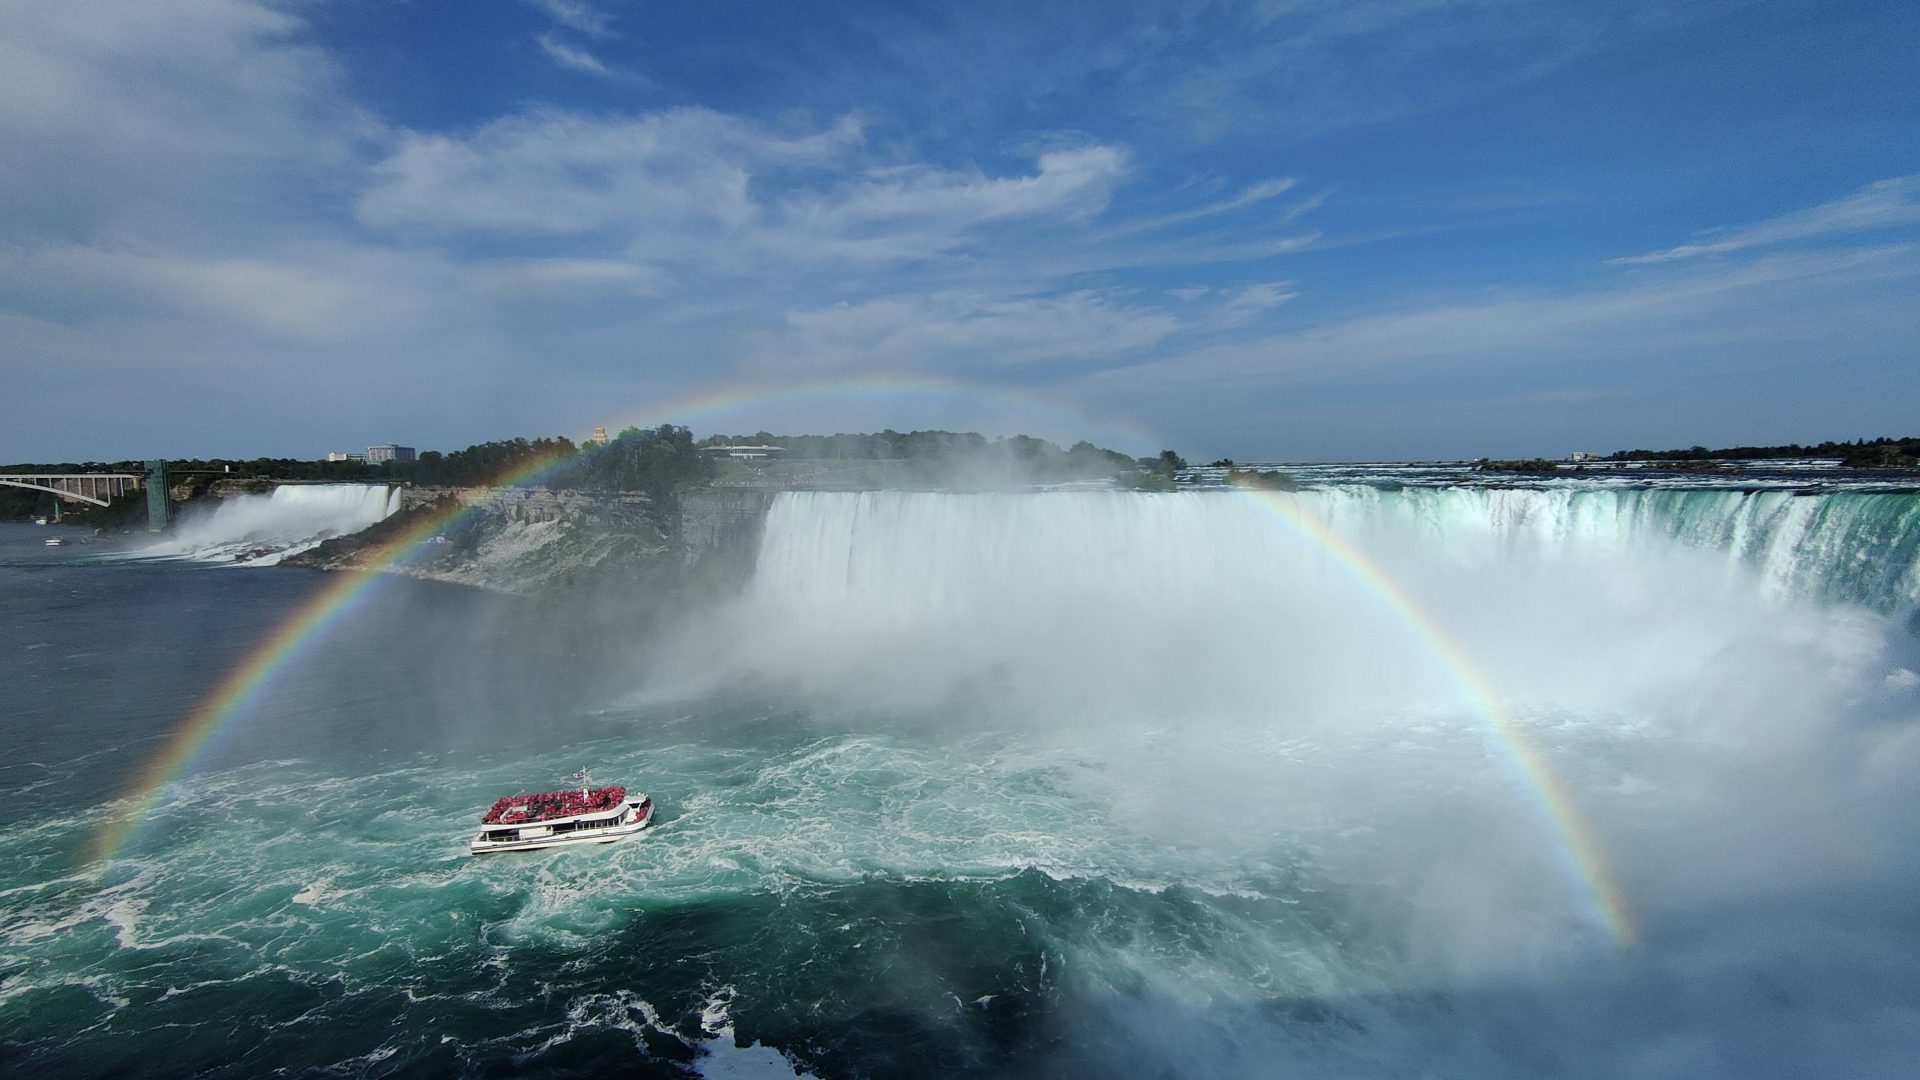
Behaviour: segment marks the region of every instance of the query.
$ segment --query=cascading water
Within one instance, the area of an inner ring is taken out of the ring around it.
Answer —
[[[1807,494],[1781,490],[1578,487],[1543,489],[1467,487],[1411,487],[1390,491],[1354,486],[1287,496],[1337,528],[1364,533],[1380,529],[1417,530],[1432,551],[1490,542],[1520,553],[1571,549],[1647,553],[1675,544],[1717,558],[1729,575],[1754,580],[1770,595],[1851,602],[1888,612],[1920,600],[1920,494],[1858,491]]]
[[[400,507],[401,489],[385,485],[355,484],[290,485],[277,486],[268,494],[239,494],[220,499],[212,509],[183,516],[165,539],[138,551],[141,555],[189,558],[264,566],[275,564],[289,554],[309,548],[328,538],[357,532],[395,513]]]
[[[946,678],[1041,667],[1052,685],[1069,669],[1085,688],[1138,683],[1120,696],[1168,691],[1189,700],[1196,686],[1282,675],[1261,691],[1291,696],[1312,688],[1334,701],[1412,681],[1433,688],[1434,663],[1379,594],[1383,585],[1434,618],[1433,630],[1455,639],[1504,687],[1537,686],[1557,697],[1594,682],[1593,673],[1566,659],[1584,648],[1612,647],[1618,660],[1661,647],[1700,656],[1736,630],[1798,604],[1837,603],[1895,614],[1920,596],[1920,495],[1856,493],[1801,497],[1783,492],[1417,488],[1388,491],[1358,486],[1294,493],[1052,494],[787,493],[775,502],[736,634],[757,672],[819,678],[842,668],[862,695],[897,683],[909,693],[938,689]],[[1171,681],[1139,670],[1142,659],[1195,676]],[[1619,684],[1599,694],[1617,700]]]
[[[0,729],[10,829],[0,830],[0,1061],[52,1075],[142,1068],[151,1073],[656,1074],[869,1076],[1743,1077],[1901,1076],[1919,1059],[1920,644],[1899,618],[1913,597],[1915,497],[1865,490],[1802,496],[1575,484],[1529,488],[1326,485],[1295,493],[786,493],[773,500],[752,576],[740,593],[646,643],[635,696],[609,704],[606,665],[570,656],[549,609],[395,578],[366,593],[348,632],[307,636],[194,764],[158,789],[119,855],[86,863],[103,817],[101,777],[135,773],[152,752],[156,699],[183,711],[276,621],[310,610],[311,574],[213,574],[169,563],[83,564],[33,577],[0,559],[1,598],[38,589],[37,617],[0,620],[0,643],[44,674],[15,683],[23,723]],[[472,860],[461,855],[481,812],[502,793],[558,787],[583,764],[655,796],[657,827],[606,849]]]
[[[1179,898],[1177,917],[1095,899],[1048,928],[1073,970],[1062,1009],[1107,1043],[1077,1063],[1221,1076],[1300,1069],[1318,1075],[1622,1075],[1846,1072],[1904,1060],[1920,1010],[1920,980],[1898,963],[1916,935],[1876,897],[1913,897],[1910,823],[1920,802],[1920,656],[1892,613],[1913,600],[1920,500],[1910,494],[1352,487],[1291,493],[783,493],[772,506],[754,579],[734,609],[686,635],[705,666],[877,737],[943,746],[961,775],[1019,767],[1048,777],[1040,805],[921,779],[897,829],[975,813],[978,835],[876,857],[897,873],[965,876],[993,866]],[[1626,897],[1627,925],[1607,925],[1607,893]],[[1778,940],[1791,923],[1805,948]]]

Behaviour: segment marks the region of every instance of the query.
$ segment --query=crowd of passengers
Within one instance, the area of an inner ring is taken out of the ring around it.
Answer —
[[[620,805],[626,798],[625,787],[615,786],[609,788],[573,790],[506,797],[499,799],[482,819],[483,824],[518,824],[610,810]]]

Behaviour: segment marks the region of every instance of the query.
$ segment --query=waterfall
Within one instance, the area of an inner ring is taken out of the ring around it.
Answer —
[[[242,494],[219,499],[211,509],[194,509],[183,515],[166,538],[137,552],[142,555],[187,558],[271,566],[289,554],[311,548],[327,538],[359,532],[399,510],[402,490],[385,485],[349,484],[280,485],[267,494]]]
[[[1302,516],[1387,564],[1400,563],[1417,575],[1436,561],[1462,563],[1578,556],[1628,560],[1688,552],[1694,563],[1749,582],[1768,597],[1854,603],[1887,613],[1920,601],[1920,495],[1846,492],[1814,495],[1719,490],[1412,488],[1388,491],[1357,486],[1261,495],[1220,492],[1167,495],[1086,492],[1021,495],[962,495],[896,492],[783,494],[770,513],[755,586],[762,597],[818,605],[850,591],[896,603],[965,606],[996,592],[1030,596],[1077,589],[1187,595],[1219,576],[1243,578],[1274,573],[1273,559],[1300,554],[1303,538],[1285,523],[1288,514]]]
[[[1412,488],[1390,492],[1357,487],[1289,496],[1340,531],[1416,530],[1437,548],[1493,544],[1508,552],[1605,551],[1622,557],[1676,545],[1718,563],[1727,576],[1751,578],[1768,596],[1854,603],[1887,613],[1920,601],[1920,494],[1857,492],[1799,494],[1791,492],[1661,488],[1564,488],[1560,489]]]
[[[1288,702],[1308,710],[1373,696],[1398,702],[1458,700],[1462,677],[1447,657],[1470,657],[1475,672],[1508,693],[1595,708],[1623,699],[1643,675],[1668,696],[1689,664],[1705,664],[1756,625],[1786,626],[1788,611],[1896,614],[1920,593],[1920,496],[1864,493],[1809,495],[1694,490],[1413,488],[1392,491],[1356,486],[1289,493],[782,493],[771,506],[754,575],[740,602],[723,617],[722,669],[899,705],[1002,691],[1041,711],[1189,709],[1242,714]],[[710,652],[681,666],[711,669]]]

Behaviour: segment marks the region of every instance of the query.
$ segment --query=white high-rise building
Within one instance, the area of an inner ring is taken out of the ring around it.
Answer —
[[[417,455],[415,448],[390,444],[368,446],[365,460],[370,464],[390,462],[410,462],[416,460]]]

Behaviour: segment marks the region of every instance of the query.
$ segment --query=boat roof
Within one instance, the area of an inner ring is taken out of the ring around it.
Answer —
[[[482,819],[484,825],[512,825],[560,820],[566,818],[616,811],[625,803],[626,789],[620,785],[508,796],[496,801]]]

